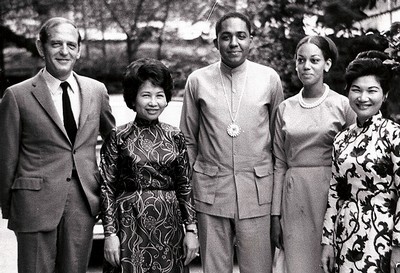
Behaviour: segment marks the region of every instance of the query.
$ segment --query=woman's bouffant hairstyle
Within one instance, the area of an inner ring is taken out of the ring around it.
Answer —
[[[173,83],[172,77],[170,73],[168,68],[160,61],[155,59],[147,58],[142,58],[133,62],[127,66],[124,76],[123,81],[123,96],[127,107],[136,111],[135,107],[135,103],[138,92],[140,88],[146,81],[150,81],[153,85],[161,87],[164,91],[166,98],[168,103],[171,99],[172,95]]]
[[[295,54],[295,58],[297,57],[297,53],[299,48],[304,44],[309,43],[311,43],[317,46],[322,52],[323,56],[325,60],[331,59],[333,65],[335,64],[338,58],[338,50],[335,44],[330,38],[322,36],[306,36],[299,41],[296,47]]]
[[[382,88],[384,94],[386,94],[390,91],[391,87],[392,75],[392,65],[383,63],[385,60],[389,60],[389,56],[382,52],[374,50],[362,52],[357,55],[357,57],[347,66],[345,74],[346,86],[345,90],[348,92],[354,80],[360,77],[367,76],[375,76]]]

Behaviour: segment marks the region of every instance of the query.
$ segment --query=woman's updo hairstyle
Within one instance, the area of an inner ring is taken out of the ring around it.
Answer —
[[[317,46],[322,52],[323,56],[325,60],[331,59],[332,63],[332,67],[335,64],[338,58],[338,50],[335,44],[330,38],[322,36],[306,36],[299,41],[296,47],[295,54],[295,58],[297,57],[297,53],[299,48],[304,44],[309,43],[311,43]]]
[[[348,66],[345,73],[346,86],[345,90],[348,92],[354,80],[360,77],[367,76],[375,76],[380,84],[382,88],[384,94],[387,94],[391,88],[392,72],[393,65],[384,61],[389,60],[389,56],[383,52],[375,50],[360,52],[357,56]]]
[[[155,59],[147,58],[142,58],[133,62],[127,66],[122,83],[124,91],[123,92],[123,96],[127,107],[135,111],[135,103],[138,92],[140,88],[146,81],[150,81],[153,85],[161,87],[164,91],[166,98],[167,102],[171,101],[173,85],[173,80],[168,68],[160,61]]]

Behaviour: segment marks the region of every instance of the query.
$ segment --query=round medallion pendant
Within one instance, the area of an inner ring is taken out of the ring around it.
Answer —
[[[239,126],[237,124],[231,123],[227,128],[227,132],[229,136],[234,137],[240,136],[239,135],[241,130]]]

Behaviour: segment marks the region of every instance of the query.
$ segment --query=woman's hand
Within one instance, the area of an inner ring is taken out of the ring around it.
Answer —
[[[321,261],[324,272],[327,273],[333,272],[334,264],[334,249],[332,245],[323,245]]]
[[[120,241],[118,237],[119,236],[107,236],[109,237],[105,237],[104,248],[104,256],[107,262],[109,262],[112,266],[117,267],[119,267],[120,263]]]
[[[197,235],[192,232],[187,232],[184,238],[183,242],[184,254],[185,258],[184,265],[187,266],[192,260],[198,256],[199,256],[199,243]]]
[[[391,273],[395,273],[399,272],[400,273],[400,247],[393,247],[392,250],[390,265],[391,269],[390,270]],[[399,267],[396,268],[396,264],[399,264]]]
[[[274,246],[280,249],[283,249],[283,243],[282,230],[280,222],[280,216],[276,215],[273,215],[271,218],[271,239]]]

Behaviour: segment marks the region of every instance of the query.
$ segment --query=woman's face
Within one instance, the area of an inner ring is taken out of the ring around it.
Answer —
[[[319,47],[314,44],[310,43],[305,43],[298,48],[296,56],[296,69],[298,76],[300,80],[304,86],[309,86],[323,83],[324,72],[328,72],[331,66],[331,59],[325,60],[323,54],[323,53]]]
[[[153,85],[150,81],[146,80],[141,86],[136,97],[135,106],[138,117],[151,121],[157,119],[163,111],[167,105],[166,95],[162,87]]]
[[[351,108],[356,112],[358,121],[362,124],[368,119],[377,113],[380,109],[382,105],[386,98],[386,95],[384,95],[381,85],[375,76],[370,75],[357,78],[353,81],[350,87],[348,96]]]

